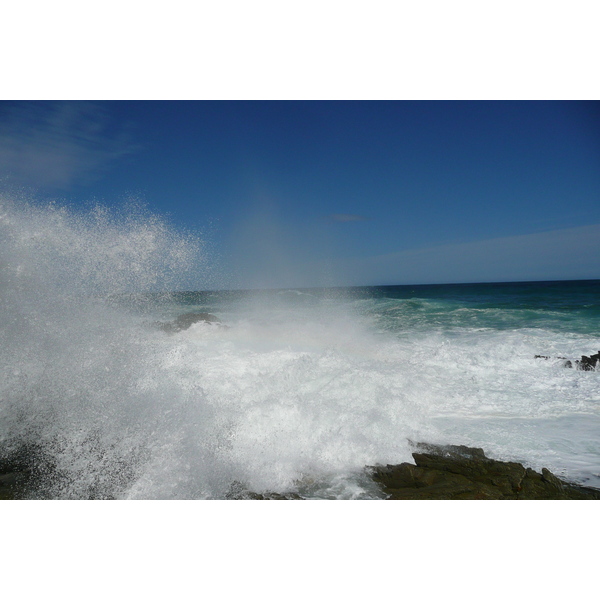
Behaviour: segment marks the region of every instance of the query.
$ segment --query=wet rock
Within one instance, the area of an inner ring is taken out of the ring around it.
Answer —
[[[23,491],[27,485],[30,477],[29,473],[25,471],[12,472],[0,474],[0,500],[12,500],[21,499]]]
[[[247,490],[241,483],[236,481],[231,486],[229,491],[226,495],[226,499],[233,500],[302,500],[303,498],[297,494],[294,493],[282,494],[271,492],[266,492],[261,494]]]
[[[482,449],[450,445],[444,446],[419,443],[413,445],[417,451],[412,454],[416,465],[406,464],[368,467],[368,471],[390,499],[536,499],[600,499],[600,490],[574,485],[561,480],[544,467],[541,474],[519,463],[498,461],[486,457]]]
[[[200,322],[215,324],[222,326],[221,321],[214,315],[210,313],[186,313],[179,316],[172,322],[165,323],[163,322],[159,322],[155,323],[156,326],[166,332],[173,333],[188,329],[193,324]]]
[[[582,355],[581,360],[570,360],[565,357],[554,357],[554,358],[564,360],[563,366],[566,368],[573,368],[573,362],[578,370],[591,371],[597,370],[597,368],[600,362],[600,351],[599,353],[589,356]],[[551,356],[535,355],[534,358],[547,360],[552,358]]]
[[[12,500],[24,498],[37,469],[38,455],[38,451],[34,446],[24,445],[16,449],[1,449],[0,454],[0,500]]]
[[[597,366],[600,361],[600,352],[590,356],[582,356],[581,361],[577,361],[578,363],[578,368],[582,370],[589,371],[596,370]]]

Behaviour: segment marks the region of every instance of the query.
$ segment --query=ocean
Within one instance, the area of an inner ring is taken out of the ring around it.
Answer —
[[[600,489],[600,373],[564,366],[600,350],[600,280],[257,290],[178,291],[181,278],[197,267],[202,248],[152,216],[116,215],[102,208],[83,213],[59,207],[4,201],[0,206],[0,371],[0,461],[28,452],[40,466],[28,497],[46,499],[228,499],[238,491],[292,494],[308,499],[384,499],[384,495],[364,471],[367,465],[411,462],[411,441],[481,447],[491,459],[517,461],[540,472],[543,467],[569,481]],[[168,325],[187,313],[210,313],[218,322],[199,321],[182,330]]]

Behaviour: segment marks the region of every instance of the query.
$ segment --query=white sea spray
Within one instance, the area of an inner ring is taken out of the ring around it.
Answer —
[[[27,446],[49,468],[38,473],[39,486],[31,491],[33,497],[78,498],[225,498],[233,488],[262,492],[295,492],[314,498],[366,498],[382,496],[364,474],[365,465],[410,461],[410,440],[481,446],[490,457],[520,461],[539,470],[544,467],[583,483],[600,486],[600,387],[597,373],[564,368],[563,356],[573,359],[600,349],[598,331],[575,310],[563,311],[534,304],[483,305],[444,296],[399,298],[376,292],[285,290],[239,293],[165,294],[180,287],[192,268],[202,269],[202,249],[198,242],[176,232],[158,218],[138,210],[119,212],[99,207],[86,212],[4,199],[0,211],[0,299],[2,310],[0,358],[0,450],[5,456]],[[223,324],[198,322],[180,333],[167,333],[155,324],[191,311],[215,313]]]

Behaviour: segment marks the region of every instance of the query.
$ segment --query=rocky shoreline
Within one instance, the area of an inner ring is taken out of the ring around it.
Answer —
[[[578,500],[600,499],[600,490],[572,484],[558,478],[545,468],[539,473],[516,462],[503,462],[486,457],[482,449],[451,445],[443,446],[421,443],[412,444],[416,451],[412,453],[415,464],[405,463],[398,465],[376,466],[368,468],[372,477],[392,500],[486,499],[491,500]]]
[[[544,468],[539,473],[516,462],[499,461],[486,457],[483,449],[464,446],[411,443],[415,452],[411,453],[416,464],[378,465],[366,467],[366,471],[390,500],[600,500],[600,490],[586,487],[563,481]],[[28,456],[25,452],[9,461],[0,462],[0,500],[13,500],[26,499],[36,480],[48,472],[48,467],[31,458],[36,456],[35,452]],[[237,500],[297,500],[303,499],[299,494],[258,493],[245,489],[241,484],[234,484],[226,498]]]

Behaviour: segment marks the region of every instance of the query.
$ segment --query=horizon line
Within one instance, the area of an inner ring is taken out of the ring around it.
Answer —
[[[415,287],[440,286],[494,285],[509,284],[531,284],[554,283],[600,282],[600,278],[587,278],[585,279],[562,279],[540,280],[477,281],[434,283],[417,283],[383,284],[345,285],[327,286],[306,286],[251,288],[230,288],[193,290],[189,289],[183,290],[158,291],[152,292],[130,292],[133,294],[138,294],[189,293],[218,292],[245,292],[268,291],[307,290],[326,290],[391,287]]]

